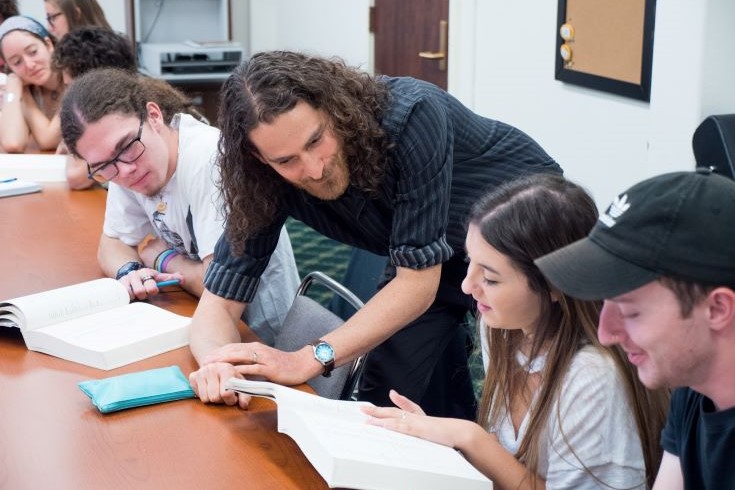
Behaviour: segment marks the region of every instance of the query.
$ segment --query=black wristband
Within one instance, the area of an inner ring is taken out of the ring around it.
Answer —
[[[116,274],[117,281],[129,273],[133,271],[138,270],[144,267],[142,263],[135,261],[129,261],[121,266],[118,270]]]

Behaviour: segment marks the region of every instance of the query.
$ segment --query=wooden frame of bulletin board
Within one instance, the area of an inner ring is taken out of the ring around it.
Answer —
[[[556,58],[556,79],[561,81],[646,101],[650,101],[652,59],[655,11],[655,0],[558,0],[558,12]]]

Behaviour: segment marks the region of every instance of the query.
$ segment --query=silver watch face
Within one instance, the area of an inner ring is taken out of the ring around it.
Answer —
[[[322,342],[315,346],[314,353],[315,356],[320,362],[325,363],[332,361],[334,358],[334,351],[332,347],[328,343]]]

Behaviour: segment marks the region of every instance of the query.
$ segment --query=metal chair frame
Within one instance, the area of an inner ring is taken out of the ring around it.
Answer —
[[[319,271],[313,271],[305,276],[296,292],[296,296],[305,296],[312,285],[317,284],[325,287],[341,298],[357,311],[364,306],[364,302],[342,284],[323,273]],[[367,354],[364,354],[354,359],[350,365],[347,377],[339,399],[344,400],[354,400],[357,384],[364,368],[364,364]]]

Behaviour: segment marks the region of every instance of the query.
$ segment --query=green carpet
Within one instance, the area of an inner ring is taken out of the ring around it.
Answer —
[[[302,222],[289,218],[285,224],[291,241],[295,259],[300,278],[304,278],[309,272],[320,271],[341,283],[351,255],[351,247],[326,237]],[[326,306],[332,297],[332,293],[326,289],[317,286],[307,294],[313,299]]]

